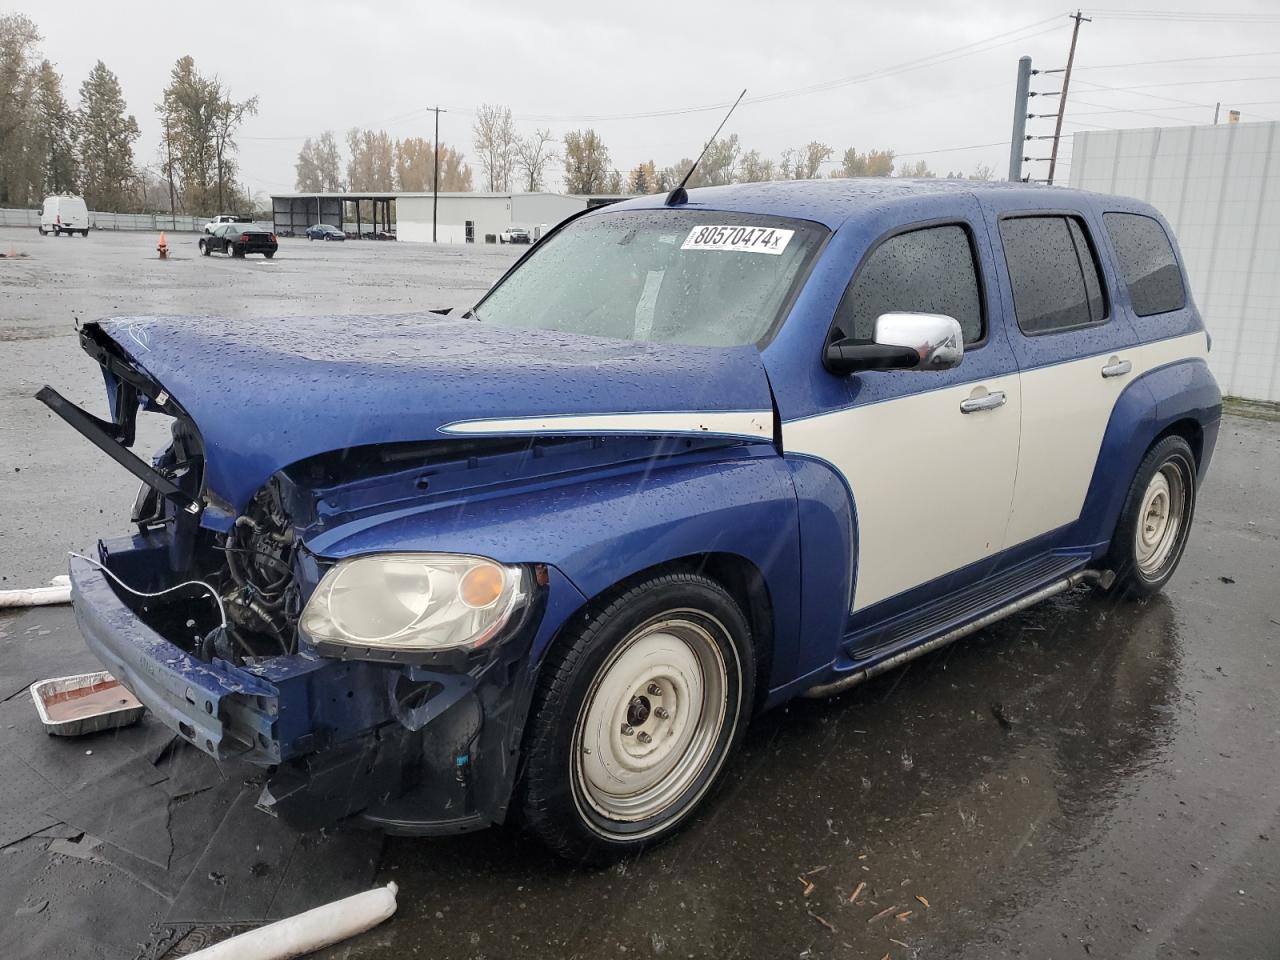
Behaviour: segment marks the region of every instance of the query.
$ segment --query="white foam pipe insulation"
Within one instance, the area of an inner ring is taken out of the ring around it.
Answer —
[[[189,955],[187,960],[287,960],[307,954],[371,929],[393,915],[396,909],[397,886],[393,881],[385,886],[351,896],[238,935]]]
[[[34,606],[64,604],[69,603],[71,599],[69,576],[63,575],[54,578],[47,587],[7,590],[0,591],[0,608],[18,608]]]

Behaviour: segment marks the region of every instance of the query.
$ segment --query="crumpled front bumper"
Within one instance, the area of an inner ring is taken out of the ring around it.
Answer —
[[[145,624],[115,593],[103,572],[75,556],[69,561],[73,608],[86,643],[104,666],[142,701],[157,719],[196,747],[218,759],[239,757],[270,763],[283,759],[277,728],[280,708],[280,691],[271,683],[225,662],[206,663],[186,653]]]
[[[168,728],[197,748],[219,760],[242,759],[270,768],[259,806],[301,829],[313,829],[357,813],[382,830],[419,834],[448,833],[481,827],[504,819],[517,772],[521,736],[536,674],[536,660],[566,615],[584,601],[558,571],[551,570],[551,586],[522,631],[461,671],[445,671],[411,665],[339,660],[308,651],[236,665],[216,658],[210,663],[189,654],[144,622],[96,566],[72,557],[70,568],[74,611],[88,646],[107,668]],[[139,533],[130,538],[99,543],[99,559],[129,584],[155,590],[155,572],[167,562],[167,542],[161,534]]]

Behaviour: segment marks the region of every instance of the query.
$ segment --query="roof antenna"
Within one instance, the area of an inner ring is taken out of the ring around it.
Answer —
[[[686,203],[688,198],[685,186],[712,143],[714,142],[732,114],[745,95],[746,89],[744,88],[727,113],[719,126],[704,146],[702,151],[686,173],[678,186],[669,193],[665,201],[665,206],[673,206]]]

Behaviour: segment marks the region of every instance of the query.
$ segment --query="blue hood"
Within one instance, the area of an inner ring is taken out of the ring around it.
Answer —
[[[723,348],[635,342],[506,328],[426,314],[414,315],[236,320],[202,317],[121,318],[101,322],[102,329],[186,410],[203,440],[207,460],[206,487],[239,512],[273,472],[314,455],[365,445],[489,435],[571,432],[663,432],[661,414],[726,414],[749,412],[771,418],[772,397],[759,353],[753,346]],[[485,425],[484,421],[526,419],[537,429]],[[552,417],[564,423],[574,416],[587,419],[572,429],[538,423]],[[654,417],[611,418],[598,415],[655,413]],[[771,420],[758,439],[772,440]],[[671,432],[693,432],[675,422]]]

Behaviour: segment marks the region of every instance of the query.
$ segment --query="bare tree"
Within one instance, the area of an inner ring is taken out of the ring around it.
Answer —
[[[742,155],[738,170],[737,178],[738,182],[760,182],[774,179],[775,173],[775,166],[773,160],[762,157],[757,150],[752,150]]]
[[[213,131],[218,195],[218,207],[220,211],[226,209],[225,198],[227,192],[235,193],[234,189],[228,191],[225,185],[234,183],[236,165],[230,156],[238,149],[233,136],[245,118],[257,114],[259,101],[256,96],[242,102],[235,102],[230,99],[228,90],[214,77],[214,83],[218,97],[214,105],[214,127]]]
[[[543,174],[547,163],[556,158],[556,154],[552,146],[555,142],[549,129],[537,129],[531,136],[516,140],[513,147],[515,167],[521,172],[522,186],[530,192],[538,191],[544,188]]]
[[[473,127],[474,145],[490,192],[508,192],[511,188],[511,177],[515,161],[517,140],[509,107],[485,104],[478,109],[475,123]]]
[[[342,160],[336,140],[332,131],[326,131],[316,139],[306,138],[295,165],[297,190],[308,192],[341,192],[344,188],[342,177]]]
[[[900,169],[898,176],[905,178],[933,178],[937,176],[928,166],[925,160],[918,160],[912,164],[908,164]]]

